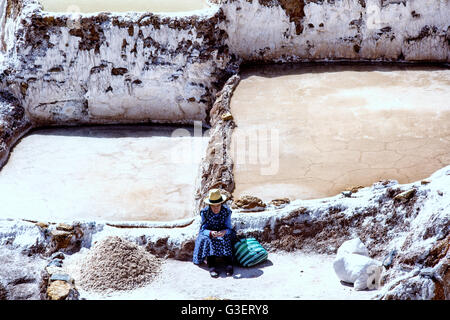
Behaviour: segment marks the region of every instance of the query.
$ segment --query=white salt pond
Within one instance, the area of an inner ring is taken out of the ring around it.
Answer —
[[[255,66],[243,70],[242,79],[231,99],[231,110],[237,126],[233,133],[232,144],[236,188],[234,192],[235,198],[245,194],[254,195],[266,201],[276,198],[309,199],[333,196],[348,188],[356,186],[368,186],[380,180],[394,179],[402,183],[408,183],[422,179],[450,163],[450,70],[433,67],[414,66],[334,65],[297,65]]]
[[[98,12],[126,12],[130,11],[141,12],[178,12],[196,10],[207,8],[208,4],[206,0],[135,0],[131,1],[121,0],[98,0],[94,1],[88,0],[39,0],[43,7],[44,11],[55,12],[91,13]]]
[[[169,221],[193,216],[194,183],[198,173],[198,166],[205,152],[208,138],[199,125],[183,127],[151,125],[137,126],[100,126],[39,129],[27,135],[13,148],[8,161],[0,172],[0,190],[1,216],[39,220],[43,221],[89,219],[112,221],[133,220]]]

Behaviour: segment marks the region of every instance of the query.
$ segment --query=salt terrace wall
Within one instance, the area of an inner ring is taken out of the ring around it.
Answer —
[[[1,75],[1,87],[11,92],[21,103],[34,126],[58,124],[105,123],[155,121],[159,122],[188,123],[199,120],[209,123],[208,114],[216,94],[231,75],[237,72],[239,63],[247,61],[362,60],[402,61],[430,61],[449,62],[449,25],[450,7],[447,0],[407,1],[379,0],[213,0],[218,6],[191,14],[111,13],[81,14],[44,12],[37,0],[0,0],[1,22],[0,44],[6,64]]]
[[[407,61],[435,61],[448,62],[450,34],[449,28],[450,6],[448,1],[433,0],[284,0],[227,0],[222,8],[229,21],[226,27],[229,36],[226,41],[231,51],[246,60],[266,61],[333,60],[339,59],[356,60]]]
[[[0,48],[1,52],[6,52],[12,49],[12,47],[14,44],[15,31],[18,26],[19,22],[18,16],[22,13],[23,5],[22,0],[9,1],[7,0],[2,0],[0,3]]]
[[[200,15],[171,17],[162,15],[137,13],[103,13],[77,16],[69,13],[43,13],[40,5],[34,1],[27,1],[19,18],[21,24],[16,28],[13,48],[7,53],[8,65],[3,74],[3,86],[8,88],[21,102],[34,125],[59,124],[137,122],[150,120],[183,123],[206,119],[208,105],[212,105],[212,99],[232,59],[223,43],[225,32],[220,26],[225,17],[221,10],[209,10]]]

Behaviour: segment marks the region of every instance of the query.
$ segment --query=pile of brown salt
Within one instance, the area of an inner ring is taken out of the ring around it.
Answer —
[[[80,279],[79,284],[84,290],[103,291],[131,290],[144,285],[152,281],[159,272],[162,261],[158,258],[148,252],[143,248],[131,242],[116,236],[111,236],[100,242],[96,243],[83,260],[80,269]]]

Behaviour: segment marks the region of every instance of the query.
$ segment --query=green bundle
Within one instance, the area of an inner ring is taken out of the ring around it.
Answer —
[[[268,256],[268,253],[255,238],[246,238],[248,239],[243,239],[235,243],[234,247],[235,251],[235,256],[240,265],[246,267],[250,267],[262,262],[266,260]]]

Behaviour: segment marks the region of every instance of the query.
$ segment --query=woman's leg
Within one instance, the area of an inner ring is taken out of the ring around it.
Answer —
[[[232,260],[232,256],[224,256],[223,259],[226,266],[231,265],[233,264]]]
[[[207,262],[208,268],[212,268],[216,267],[216,257],[214,256],[208,256],[207,258]]]
[[[225,256],[223,257],[226,267],[226,272],[228,276],[234,275],[233,274],[234,271],[233,266],[233,261],[232,256]]]
[[[216,269],[216,257],[214,256],[208,256],[207,258],[207,262],[209,270],[211,277],[217,278],[219,275]]]

